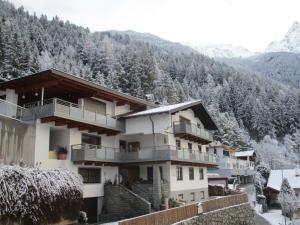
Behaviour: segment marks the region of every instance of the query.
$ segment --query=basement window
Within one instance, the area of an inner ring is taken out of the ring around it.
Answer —
[[[92,183],[101,183],[101,168],[80,168],[79,167],[78,172],[82,177],[83,179],[83,183],[91,184]]]

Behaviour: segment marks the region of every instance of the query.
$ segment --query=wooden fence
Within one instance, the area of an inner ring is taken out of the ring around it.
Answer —
[[[248,197],[246,193],[241,193],[243,194],[238,194],[221,197],[214,199],[209,200],[202,202],[203,213],[208,212],[235,205],[237,205],[248,202]]]
[[[118,222],[118,225],[169,225],[198,215],[198,203],[194,203],[185,206],[179,207],[174,208],[153,213],[137,217],[124,220]],[[231,206],[237,205],[248,202],[247,193],[232,195],[218,198],[205,201],[201,203],[202,207],[204,213]]]

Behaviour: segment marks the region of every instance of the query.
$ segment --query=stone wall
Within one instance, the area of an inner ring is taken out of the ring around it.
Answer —
[[[104,204],[102,213],[100,216],[100,221],[103,222],[114,221],[133,217],[150,213],[151,211],[151,203],[147,202],[147,201],[131,191],[124,187],[119,185],[105,185],[104,190]]]
[[[250,205],[247,203],[243,203],[245,204],[242,204],[217,210],[206,213],[201,214],[198,216],[184,222],[178,223],[176,224],[179,225],[255,225],[254,220],[254,212]]]

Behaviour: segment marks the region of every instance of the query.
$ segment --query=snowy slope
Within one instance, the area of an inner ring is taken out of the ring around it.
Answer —
[[[214,58],[233,58],[248,57],[253,55],[254,54],[247,49],[242,47],[241,47],[228,44],[210,44],[203,46],[205,45],[194,46],[192,47],[204,55]]]
[[[278,42],[271,42],[267,48],[266,47],[265,52],[287,52],[300,53],[300,23],[296,22],[294,22],[289,30],[282,40]]]

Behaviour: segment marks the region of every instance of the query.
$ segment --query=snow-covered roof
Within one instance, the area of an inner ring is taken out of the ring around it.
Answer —
[[[249,150],[247,151],[241,151],[235,152],[235,156],[238,157],[242,157],[253,156],[254,154],[254,150]]]
[[[190,101],[182,103],[158,107],[134,113],[125,115],[122,117],[127,118],[129,118],[156,114],[167,113],[172,114],[182,110],[191,109],[194,111],[196,117],[198,117],[204,125],[205,128],[209,130],[217,130],[218,128],[214,121],[203,104],[198,100],[193,100],[195,101]]]
[[[300,188],[300,176],[296,176],[296,173],[297,169],[286,169],[284,170],[271,170],[268,181],[267,187],[280,191],[281,186],[282,182],[282,177],[287,179],[292,188]],[[282,175],[283,172],[283,177]]]
[[[181,110],[182,108],[186,108],[196,105],[194,104],[198,104],[202,103],[198,100],[193,100],[195,101],[190,101],[182,103],[170,105],[163,106],[139,112],[127,115],[124,117],[133,117],[147,115],[163,113],[171,113],[174,111]]]

